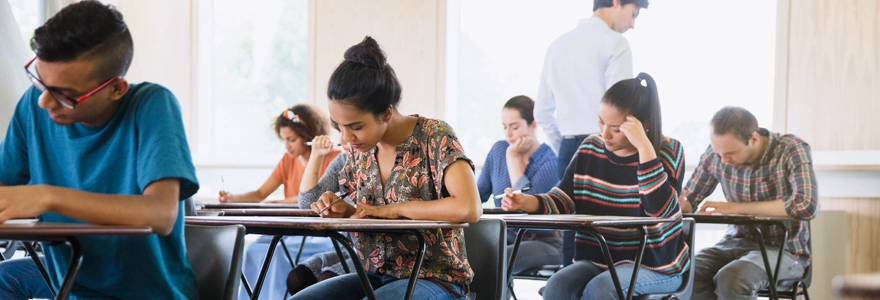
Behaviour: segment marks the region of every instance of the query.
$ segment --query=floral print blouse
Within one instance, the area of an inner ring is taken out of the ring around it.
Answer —
[[[419,119],[410,137],[396,147],[396,160],[383,189],[375,147],[366,153],[349,150],[349,158],[340,174],[340,185],[343,190],[353,193],[352,198],[358,202],[376,206],[412,201],[431,201],[449,196],[442,184],[446,167],[458,160],[467,161],[473,170],[473,162],[466,157],[453,130],[446,122],[413,115]],[[364,262],[366,271],[401,278],[409,277],[415,261],[418,246],[417,239],[410,234],[396,233],[352,233],[360,259]],[[427,244],[423,265],[418,278],[431,278],[451,283],[465,285],[470,283],[474,275],[466,256],[463,229],[438,229],[420,230]]]

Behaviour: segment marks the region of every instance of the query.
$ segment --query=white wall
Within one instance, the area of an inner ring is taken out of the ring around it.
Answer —
[[[22,37],[14,17],[9,3],[5,0],[0,2],[0,45],[2,45],[2,51],[0,51],[0,140],[2,140],[6,133],[6,129],[9,122],[15,106],[23,93],[29,86],[29,81],[24,73],[23,66],[32,55],[25,43]]]

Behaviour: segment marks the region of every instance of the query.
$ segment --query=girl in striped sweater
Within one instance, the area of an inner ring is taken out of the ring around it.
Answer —
[[[636,78],[623,80],[612,86],[604,95],[599,113],[599,134],[590,136],[583,141],[559,184],[546,194],[531,195],[515,194],[508,188],[501,207],[508,210],[522,209],[533,214],[578,214],[664,217],[676,218],[675,222],[649,226],[646,249],[638,274],[634,295],[671,292],[681,285],[681,275],[691,264],[688,248],[681,235],[681,212],[677,201],[684,172],[684,153],[678,140],[662,136],[661,113],[656,85],[652,77],[641,72]],[[586,233],[578,232],[576,239],[575,263],[554,274],[548,281],[543,299],[617,299],[617,295],[597,240]],[[641,236],[634,229],[596,228],[607,240],[621,285],[626,293],[634,266],[633,262]]]

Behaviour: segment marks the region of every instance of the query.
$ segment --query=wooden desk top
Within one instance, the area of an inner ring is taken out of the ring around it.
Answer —
[[[734,224],[751,223],[769,223],[787,221],[800,221],[790,217],[778,217],[760,216],[736,214],[700,214],[686,213],[682,216],[693,218],[698,223]]]
[[[230,203],[208,202],[200,202],[198,201],[193,203],[197,208],[202,209],[272,209],[276,208],[291,209],[301,209],[297,204],[287,204],[265,203]]]
[[[223,212],[224,216],[287,216],[310,217],[318,217],[319,215],[311,209],[302,209],[274,208],[268,209],[264,208],[246,209],[240,209],[226,208],[224,209],[202,209],[197,211],[202,212],[207,212],[214,213]]]
[[[203,225],[227,225],[240,224],[246,227],[263,228],[279,228],[317,230],[351,231],[366,230],[373,230],[377,231],[386,230],[415,229],[452,228],[466,228],[469,223],[455,223],[439,221],[396,219],[361,219],[339,218],[301,218],[267,217],[223,217],[186,217],[186,224]]]
[[[672,222],[676,220],[671,218],[636,217],[624,216],[608,216],[586,215],[577,214],[579,215],[497,215],[497,218],[504,220],[508,227],[516,227],[534,229],[575,229],[587,227],[618,227],[635,226],[652,225],[660,223]],[[496,217],[496,215],[484,215],[483,218],[491,218]]]
[[[16,220],[0,224],[0,237],[6,239],[27,240],[60,239],[79,236],[114,235],[149,235],[153,233],[151,227],[139,226],[118,226],[64,223],[54,223]]]
[[[874,273],[870,274],[862,274],[842,276],[836,276],[833,281],[834,288],[840,294],[845,296],[872,297],[876,299],[880,298],[880,273]]]

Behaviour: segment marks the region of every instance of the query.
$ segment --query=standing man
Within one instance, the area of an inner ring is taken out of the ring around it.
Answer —
[[[546,53],[534,113],[538,125],[543,128],[548,138],[548,143],[557,153],[557,163],[558,177],[562,178],[568,165],[581,143],[589,134],[598,132],[598,111],[602,97],[606,90],[620,80],[633,77],[632,55],[629,44],[622,34],[635,26],[635,20],[638,16],[640,9],[648,7],[648,0],[594,0],[593,17],[580,20],[576,28],[564,34],[551,43]],[[563,248],[563,265],[572,264],[574,247],[573,242],[573,232],[565,232]]]
[[[787,230],[789,238],[785,242],[785,249],[777,277],[781,280],[801,278],[811,261],[809,220],[815,218],[819,211],[816,179],[813,169],[809,145],[794,135],[774,133],[759,127],[755,116],[745,109],[737,107],[725,107],[716,113],[711,121],[711,145],[703,155],[690,180],[679,198],[682,211],[688,213],[699,207],[697,213],[739,214],[790,217],[796,221],[785,221],[785,229],[774,226],[760,226],[764,234],[767,254],[772,269],[776,262],[780,238]],[[694,299],[757,299],[757,291],[770,286],[764,266],[760,248],[761,239],[744,225],[729,225],[726,236],[714,246],[703,250],[695,256]],[[722,188],[727,202],[702,201],[714,191],[719,183]]]
[[[41,221],[52,222],[147,226],[152,228],[153,234],[145,236],[93,236],[79,238],[84,261],[73,284],[70,298],[83,299],[193,299],[198,298],[194,274],[186,255],[183,231],[183,199],[191,196],[199,189],[185,134],[178,101],[168,89],[153,83],[130,84],[124,77],[133,59],[133,42],[129,29],[116,9],[96,1],[82,1],[65,7],[35,31],[31,45],[37,56],[23,64],[22,76],[27,76],[32,84],[17,104],[4,139],[0,144],[0,222],[15,218],[38,216]],[[0,262],[0,299],[49,298],[53,297],[32,259],[28,258]],[[70,260],[70,249],[66,244],[43,243],[44,260],[51,286],[58,290]]]

